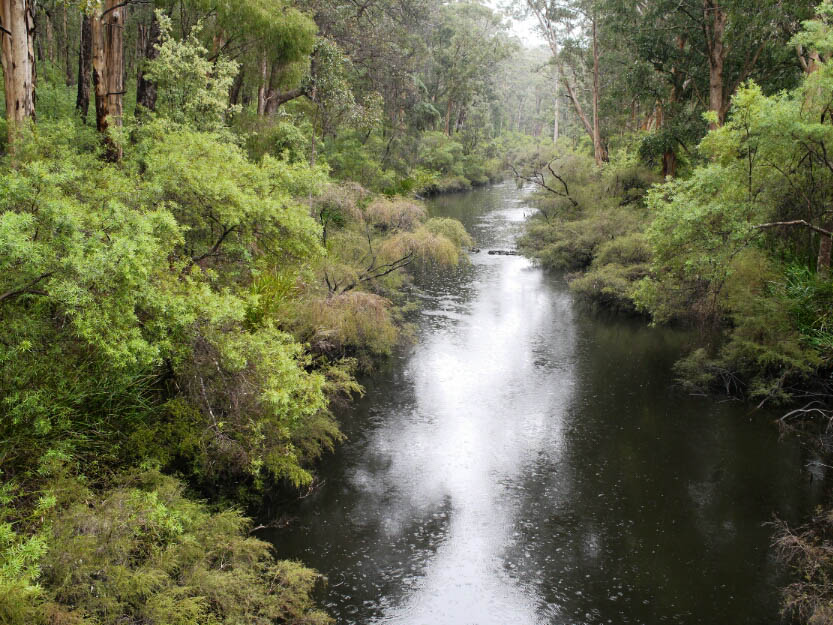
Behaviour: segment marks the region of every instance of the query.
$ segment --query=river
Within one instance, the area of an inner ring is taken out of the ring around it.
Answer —
[[[322,487],[290,509],[288,527],[266,532],[281,557],[296,558],[324,573],[330,581],[320,599],[339,624],[478,625],[673,623],[780,623],[777,588],[785,579],[769,548],[773,515],[795,522],[805,517],[822,498],[821,470],[794,440],[780,440],[770,414],[756,413],[751,419],[746,405],[685,396],[673,387],[671,366],[689,340],[683,332],[646,328],[642,322],[595,316],[576,304],[561,278],[546,273],[521,256],[488,256],[486,249],[510,248],[529,209],[522,191],[507,184],[432,200],[432,214],[460,218],[483,250],[457,270],[419,277],[421,305],[414,345],[401,351],[386,368],[366,382],[367,394],[340,417],[348,440],[321,464]]]

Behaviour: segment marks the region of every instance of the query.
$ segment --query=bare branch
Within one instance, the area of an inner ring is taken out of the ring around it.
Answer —
[[[52,271],[42,274],[24,286],[17,289],[10,290],[0,295],[0,302],[25,294],[29,293],[31,294],[46,295],[46,293],[41,291],[33,291],[32,288],[40,282],[54,274],[56,272]]]
[[[764,223],[752,226],[753,229],[760,230],[785,226],[803,226],[826,236],[833,237],[833,232],[819,227],[804,220],[793,220],[791,221],[784,221]]]

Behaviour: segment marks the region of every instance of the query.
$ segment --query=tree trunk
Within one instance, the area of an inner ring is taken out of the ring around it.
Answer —
[[[62,30],[64,49],[65,75],[65,83],[67,87],[72,86],[75,79],[71,51],[68,24],[68,13],[66,5],[62,5]]]
[[[553,138],[553,143],[557,143],[559,136],[559,115],[560,111],[559,100],[559,84],[557,79],[556,81],[555,87],[554,106]]]
[[[103,23],[102,8],[97,8],[92,18],[91,24],[92,73],[95,97],[96,121],[97,130],[102,133],[106,133],[109,123],[109,104],[106,71],[106,38],[104,32],[105,27]]]
[[[279,94],[275,85],[278,72],[278,63],[273,63],[269,72],[268,88],[266,94],[266,100],[264,114],[268,116],[271,116],[275,114],[279,106],[278,99]]]
[[[233,106],[239,103],[241,89],[244,81],[244,68],[241,66],[231,86],[229,100],[230,106]]]
[[[520,97],[518,101],[518,106],[515,126],[516,132],[521,133],[521,128],[522,114],[524,99]]]
[[[704,0],[704,28],[708,53],[709,69],[709,110],[717,114],[717,123],[709,124],[712,130],[722,125],[725,119],[728,98],[725,92],[724,67],[728,49],[724,42],[724,38],[727,21],[727,14],[719,5],[717,0]]]
[[[122,4],[121,0],[106,0],[107,12],[105,16],[106,32],[106,50],[107,58],[106,63],[108,87],[108,104],[109,112],[113,119],[113,123],[117,126],[121,126],[123,122],[124,70],[125,62],[123,41],[126,13],[125,7],[118,5]]]
[[[90,95],[90,88],[92,64],[92,31],[91,20],[88,15],[83,14],[81,20],[81,33],[78,60],[78,75],[76,108],[82,119],[86,122],[89,107]]]
[[[685,78],[677,68],[672,65],[670,73],[671,86],[668,103],[668,110],[671,115],[675,114],[676,110],[675,105],[679,99],[679,95],[683,89],[683,83]],[[666,146],[663,156],[663,166],[662,173],[663,177],[675,177],[676,173],[678,160],[673,146]],[[685,48],[686,42],[686,37],[680,34],[676,40],[677,49],[682,52]]]
[[[268,64],[266,56],[264,55],[261,60],[261,83],[258,89],[258,99],[257,112],[258,116],[264,116],[266,113],[268,94],[268,81],[269,79]]]
[[[45,24],[46,52],[46,56],[50,62],[54,63],[55,59],[54,32],[54,27],[52,19],[52,16],[49,11],[44,10]]]
[[[109,126],[122,126],[122,109],[124,86],[124,58],[123,43],[124,9],[119,0],[106,0],[103,8],[97,8],[91,21],[93,73],[93,82],[95,94],[97,129],[105,135],[106,159],[113,161],[121,160],[122,150],[108,134]]]
[[[147,79],[144,73],[144,63],[141,63],[139,73],[137,87],[137,104],[136,111],[137,115],[141,115],[141,111],[156,111],[157,89],[156,84]],[[156,12],[154,10],[149,27],[145,32],[146,38],[143,52],[145,61],[151,61],[157,58],[159,54],[158,47],[161,34]]]
[[[315,106],[315,111],[312,122],[311,142],[310,159],[310,167],[314,167],[316,162],[316,130],[319,107],[318,103],[316,101],[317,95],[317,91],[314,86],[310,95],[310,98],[313,102]]]
[[[447,102],[447,109],[445,121],[445,132],[446,136],[451,136],[451,131],[450,133],[451,128],[450,124],[451,116],[453,105],[453,101],[450,96]]]
[[[596,136],[594,128],[596,124],[591,124],[581,105],[576,92],[574,88],[566,77],[563,66],[559,65],[558,70],[561,77],[562,84],[567,91],[568,96],[573,105],[573,107],[588,135],[594,143],[594,155],[598,164],[607,159],[607,154],[602,143],[600,146],[601,152],[604,158],[600,159],[596,153]]]
[[[0,0],[0,42],[0,55],[3,67],[6,111],[9,133],[9,145],[12,146],[20,125],[27,120],[35,118],[35,68],[34,45],[34,21],[31,0]]]
[[[459,133],[462,129],[463,125],[465,121],[466,113],[466,106],[461,106],[459,111],[457,117],[455,125],[455,132]]]
[[[819,249],[816,266],[818,278],[826,280],[830,278],[831,260],[831,255],[833,252],[833,237],[820,233]],[[833,227],[833,219],[828,218],[821,223],[821,228],[830,232]]]
[[[668,149],[663,152],[663,160],[662,177],[676,177],[677,161],[676,153],[672,150]]]
[[[593,56],[593,101],[592,105],[593,123],[593,127],[592,136],[594,148],[594,155],[597,166],[608,161],[608,155],[607,150],[603,143],[600,130],[599,111],[600,88],[599,71],[599,53],[597,39],[597,31],[595,15],[592,20]]]

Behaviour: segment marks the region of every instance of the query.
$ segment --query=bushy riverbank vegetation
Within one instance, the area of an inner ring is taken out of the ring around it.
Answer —
[[[737,86],[722,120],[711,110],[703,116],[713,127],[699,143],[677,143],[673,173],[668,166],[669,155],[654,159],[658,131],[624,133],[609,143],[605,160],[596,166],[591,150],[566,140],[521,152],[515,156],[516,179],[537,185],[537,212],[519,245],[546,266],[565,272],[574,292],[600,306],[647,316],[653,323],[682,323],[700,328],[704,344],[678,365],[679,376],[689,390],[704,392],[718,390],[764,402],[787,400],[813,392],[825,393],[833,349],[828,319],[833,295],[830,285],[829,164],[826,154],[830,124],[827,115],[830,69],[826,57],[829,8],[824,4],[818,19],[810,22],[788,44],[822,51],[811,71],[801,74],[796,62],[794,89],[768,94],[753,81]]]
[[[833,221],[830,193],[833,171],[828,151],[833,139],[830,111],[833,88],[833,4],[822,2],[812,20],[801,5],[760,6],[761,12],[776,11],[761,21],[743,13],[744,3],[704,3],[704,12],[683,3],[663,15],[658,1],[633,9],[642,15],[635,36],[617,28],[629,10],[613,7],[590,14],[585,51],[596,59],[583,65],[592,78],[598,114],[557,142],[520,150],[513,158],[516,180],[536,186],[536,212],[519,243],[522,250],[547,267],[563,272],[573,291],[594,306],[640,315],[653,324],[677,324],[696,328],[699,341],[675,367],[679,381],[687,392],[725,395],[750,401],[753,410],[766,405],[782,405],[786,427],[810,420],[828,431],[833,414],[833,325],[833,284],[830,273]],[[831,512],[821,510],[806,528],[779,527],[777,551],[801,578],[786,589],[784,611],[803,622],[830,623]],[[665,84],[641,122],[637,114],[614,131],[604,122],[620,119],[621,111],[604,105],[603,91],[632,94],[635,112],[641,97],[621,74],[605,73],[603,61],[627,50],[634,68],[653,69],[653,78]],[[767,29],[781,19],[780,48],[766,49],[773,41],[755,43],[729,28]],[[829,435],[822,433],[820,452],[830,455]],[[553,57],[567,63],[566,49],[558,49]],[[697,49],[706,63],[696,66]],[[528,3],[538,12],[546,3]],[[699,34],[691,29],[698,23],[705,28]]]

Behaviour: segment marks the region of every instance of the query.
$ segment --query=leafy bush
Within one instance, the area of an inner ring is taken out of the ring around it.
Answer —
[[[37,623],[114,624],[129,622],[194,624],[225,623],[324,625],[332,620],[314,607],[311,594],[320,577],[315,572],[291,561],[274,561],[269,544],[249,536],[250,521],[234,510],[211,512],[205,504],[185,498],[180,482],[150,470],[119,475],[113,486],[97,494],[73,478],[64,477],[56,485],[58,495],[50,509],[44,511],[46,527],[37,535],[23,542],[10,531],[8,524],[0,524],[0,587],[7,591],[0,594],[0,617],[10,625],[29,625]]]

